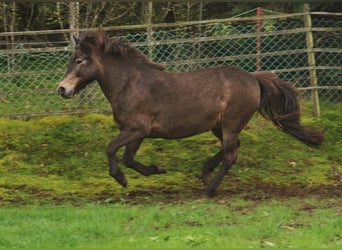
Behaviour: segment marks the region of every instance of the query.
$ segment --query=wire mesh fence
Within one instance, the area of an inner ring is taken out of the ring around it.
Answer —
[[[119,36],[140,49],[154,61],[167,65],[167,71],[186,71],[221,65],[236,65],[248,71],[265,70],[276,72],[282,79],[293,82],[295,86],[303,90],[303,97],[308,100],[313,99],[312,91],[318,91],[320,105],[327,109],[331,105],[342,102],[342,35],[342,19],[332,18],[327,14],[318,13],[311,15],[313,23],[312,27],[306,27],[303,18],[309,13],[281,14],[268,13],[264,11],[262,16],[256,17],[253,12],[249,12],[246,16],[224,19],[182,23],[175,25],[164,25],[153,24],[152,28],[131,28],[109,27],[105,28],[111,36]],[[35,34],[43,39],[52,36],[47,44],[21,42],[25,32],[18,34],[0,34],[0,40],[11,44],[10,49],[0,50],[0,116],[30,116],[67,113],[98,112],[110,111],[110,107],[107,103],[97,84],[92,84],[74,98],[66,100],[56,95],[56,85],[62,78],[71,53],[73,49],[73,43],[69,39],[70,30],[59,30],[42,32]],[[312,33],[314,42],[312,50],[308,49],[307,37],[308,31]],[[311,65],[308,55],[311,51],[315,57],[315,65]],[[318,86],[312,86],[312,74],[314,70]],[[342,13],[335,13],[333,17],[342,15]]]

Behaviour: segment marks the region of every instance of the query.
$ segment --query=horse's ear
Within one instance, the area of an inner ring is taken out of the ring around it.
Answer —
[[[99,27],[97,31],[98,35],[98,42],[100,47],[105,48],[105,44],[106,34],[103,28],[101,27],[103,26],[99,26]]]

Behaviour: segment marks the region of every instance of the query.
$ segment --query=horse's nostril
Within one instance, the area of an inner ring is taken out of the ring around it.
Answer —
[[[63,87],[58,87],[58,92],[62,97],[65,93],[65,88]]]

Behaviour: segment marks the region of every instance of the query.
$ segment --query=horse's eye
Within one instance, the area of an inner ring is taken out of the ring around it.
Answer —
[[[78,58],[75,60],[76,65],[77,64],[81,64],[82,62],[82,60]]]

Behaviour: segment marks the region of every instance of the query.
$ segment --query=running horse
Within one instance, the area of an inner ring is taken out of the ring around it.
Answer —
[[[96,80],[110,104],[113,112],[114,119],[120,131],[117,137],[108,144],[106,153],[108,157],[110,175],[125,188],[127,184],[127,179],[119,167],[116,158],[116,153],[121,147],[126,146],[122,161],[126,166],[135,170],[145,176],[167,173],[164,169],[158,166],[146,166],[134,160],[134,156],[145,138],[156,138],[175,139],[187,137],[210,131],[221,141],[222,147],[220,151],[204,163],[201,178],[206,186],[203,193],[209,197],[213,196],[224,176],[237,159],[237,150],[240,143],[238,137],[241,131],[257,111],[261,113],[263,117],[272,121],[277,128],[310,146],[317,147],[323,142],[323,133],[301,125],[298,97],[299,92],[292,84],[280,79],[274,74],[269,71],[250,73],[235,66],[222,66],[187,72],[166,72],[164,66],[151,61],[139,50],[120,39],[110,39],[103,29],[95,31],[86,32],[75,38],[76,46],[70,59],[67,71],[62,81],[58,83],[57,91],[62,97],[70,98],[89,84]],[[222,162],[216,174],[211,179],[211,172]]]

